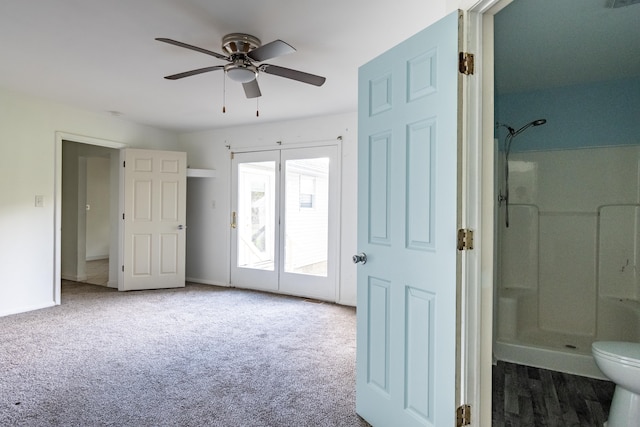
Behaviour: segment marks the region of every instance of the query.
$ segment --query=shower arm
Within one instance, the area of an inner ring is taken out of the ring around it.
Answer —
[[[500,205],[504,200],[505,204],[505,224],[508,229],[509,225],[509,168],[508,161],[512,142],[516,136],[523,132],[531,126],[539,126],[546,123],[546,119],[538,119],[528,123],[517,130],[515,130],[511,127],[505,124],[497,123],[498,127],[504,127],[509,131],[505,139],[505,195],[499,195],[498,201]]]
[[[507,167],[508,159],[508,155],[507,146],[510,150],[510,137],[516,132],[513,128],[505,124],[500,123],[496,123],[496,127],[503,127],[507,129],[508,133],[505,137],[504,143],[505,151],[505,164],[504,168],[505,176],[504,174],[505,182],[504,194],[502,191],[504,191],[501,189],[498,195],[498,206],[502,206],[502,202],[506,202],[508,195],[508,165]]]
[[[509,133],[505,139],[505,166],[505,192],[501,199],[505,204],[505,225],[508,229],[509,225],[509,157],[511,145],[515,137],[516,133],[512,132],[514,129],[509,128]]]

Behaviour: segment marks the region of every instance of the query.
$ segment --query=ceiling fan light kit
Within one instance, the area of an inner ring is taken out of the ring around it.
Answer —
[[[211,66],[166,76],[165,79],[175,80],[216,70],[224,70],[225,74],[232,80],[243,84],[243,88],[247,98],[256,98],[262,96],[257,80],[258,73],[262,72],[317,86],[322,86],[326,79],[323,77],[296,70],[264,63],[256,64],[276,57],[295,52],[293,47],[281,40],[277,40],[263,45],[259,39],[251,35],[242,33],[231,33],[222,38],[222,50],[229,56],[167,38],[156,38],[156,40],[209,55],[228,62],[226,65]]]
[[[242,83],[248,83],[255,80],[258,71],[256,67],[251,64],[227,64],[224,68],[227,75],[231,80]]]

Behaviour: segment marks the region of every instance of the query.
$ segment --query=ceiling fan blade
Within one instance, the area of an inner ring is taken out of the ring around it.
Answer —
[[[216,57],[216,58],[228,61],[231,59],[221,54],[198,47],[181,42],[166,38],[156,38],[155,40],[163,42],[177,46],[189,49],[203,53],[209,55]]]
[[[268,74],[271,74],[299,81],[305,83],[311,84],[317,86],[322,86],[327,78],[319,76],[295,70],[283,67],[267,64],[263,64],[258,68],[262,71]]]
[[[171,75],[164,77],[166,79],[175,80],[191,76],[221,69],[225,67],[220,65],[221,66],[212,66],[193,70]]]
[[[261,92],[258,84],[257,79],[255,79],[251,81],[246,83],[243,83],[243,87],[247,98],[256,98],[261,96]]]
[[[287,54],[292,53],[296,51],[292,46],[281,40],[276,40],[261,46],[251,51],[246,55],[254,61],[261,62],[273,58]]]

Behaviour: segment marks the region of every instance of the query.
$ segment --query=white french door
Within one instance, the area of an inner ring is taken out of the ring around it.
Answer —
[[[235,153],[232,161],[231,266],[231,284],[238,287],[271,291],[332,301],[336,299],[338,236],[339,211],[338,206],[338,146],[316,147]]]
[[[281,187],[282,200],[281,209],[281,247],[280,292],[311,297],[327,300],[336,300],[338,236],[337,225],[339,217],[338,200],[338,189],[337,146],[285,150],[281,151],[282,172]]]
[[[262,151],[264,152],[235,153],[232,162],[232,193],[231,284],[240,287],[272,291],[278,290],[278,271],[275,266],[279,264],[279,240],[275,239],[279,232],[276,208],[279,204],[279,192],[276,191],[280,176],[279,165],[279,151]]]

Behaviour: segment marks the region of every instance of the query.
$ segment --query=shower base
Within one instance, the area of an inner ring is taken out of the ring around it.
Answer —
[[[516,339],[498,339],[494,345],[494,357],[498,360],[578,375],[600,379],[606,379],[597,366],[591,354],[591,345],[594,337],[586,336],[577,336],[537,330],[533,330],[519,333]]]

